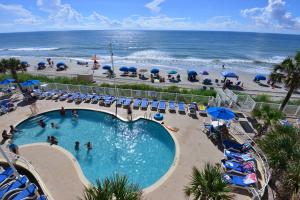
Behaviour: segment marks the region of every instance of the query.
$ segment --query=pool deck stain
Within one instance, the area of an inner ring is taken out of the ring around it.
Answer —
[[[204,122],[208,122],[211,120],[207,117],[200,117],[197,119],[193,119],[187,115],[183,115],[176,113],[170,113],[167,110],[164,116],[164,120],[165,125],[179,128],[179,132],[171,132],[172,136],[175,138],[180,151],[177,155],[178,157],[175,161],[175,165],[172,169],[168,171],[167,175],[158,181],[158,185],[154,185],[144,190],[143,197],[148,200],[156,200],[171,199],[178,200],[185,199],[183,188],[190,180],[190,175],[194,166],[202,168],[206,162],[215,163],[219,163],[223,157],[223,153],[216,148],[203,132],[204,128]],[[73,200],[82,197],[84,186],[88,184],[76,165],[76,160],[73,160],[72,156],[68,156],[62,148],[43,144],[36,144],[34,145],[25,145],[20,147],[20,155],[26,158],[35,168],[40,175],[44,183],[47,187],[52,197],[56,200],[64,199],[65,200]],[[40,100],[36,102],[40,113],[54,109],[60,109],[63,105],[66,109],[71,108],[91,109],[113,113],[115,112],[115,103],[110,107],[104,107],[97,104],[92,104],[82,103],[78,105],[71,103],[49,100]],[[17,107],[17,110],[1,116],[0,125],[3,129],[9,130],[9,125],[14,124],[14,125],[31,116],[31,111],[29,106]],[[147,111],[137,110],[133,109],[133,119],[156,114],[156,111],[150,111],[150,105]],[[122,119],[127,119],[127,110],[122,108],[118,108],[118,116]],[[237,195],[235,199],[250,199],[249,197],[241,195]]]

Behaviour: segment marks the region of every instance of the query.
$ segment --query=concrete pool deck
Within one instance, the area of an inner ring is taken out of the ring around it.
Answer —
[[[202,168],[206,162],[215,163],[220,163],[220,160],[223,159],[223,152],[219,151],[215,145],[211,142],[203,132],[204,128],[204,122],[210,122],[210,117],[201,117],[194,119],[187,115],[174,114],[166,111],[164,121],[165,125],[179,128],[179,132],[170,132],[178,143],[180,150],[173,169],[167,173],[168,177],[163,176],[165,180],[160,180],[159,185],[148,188],[144,191],[144,198],[148,200],[171,199],[177,200],[185,199],[183,188],[190,180],[190,176],[192,171],[192,167]],[[83,176],[76,166],[76,160],[60,149],[63,148],[42,144],[26,145],[20,147],[20,155],[26,158],[35,168],[44,183],[54,199],[72,200],[82,196],[85,182]],[[60,109],[62,106],[66,108],[82,108],[93,109],[113,113],[115,112],[115,106],[107,107],[100,106],[97,104],[92,104],[82,103],[78,105],[71,103],[49,100],[40,100],[36,102],[40,113],[54,109]],[[0,125],[3,129],[9,130],[9,125],[15,125],[26,118],[30,117],[31,113],[30,106],[19,106],[17,110],[1,116]],[[148,116],[155,113],[149,107],[147,111],[133,110],[133,118]],[[125,120],[127,117],[127,110],[122,108],[118,108],[118,115]],[[236,199],[250,199],[249,197],[242,195],[236,195]]]

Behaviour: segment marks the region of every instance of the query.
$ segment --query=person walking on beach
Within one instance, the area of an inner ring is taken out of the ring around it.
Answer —
[[[127,118],[131,120],[129,121],[132,121],[132,110],[130,104],[127,109]]]

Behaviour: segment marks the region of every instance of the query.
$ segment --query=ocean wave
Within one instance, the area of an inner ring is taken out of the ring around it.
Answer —
[[[30,47],[26,48],[14,48],[6,49],[9,51],[51,51],[58,50],[61,48],[53,47]]]

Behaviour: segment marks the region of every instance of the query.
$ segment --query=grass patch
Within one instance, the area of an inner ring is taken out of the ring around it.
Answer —
[[[273,102],[270,96],[265,94],[259,94],[261,95],[257,95],[252,98],[257,102],[268,102],[269,103]]]

